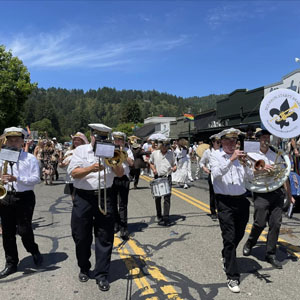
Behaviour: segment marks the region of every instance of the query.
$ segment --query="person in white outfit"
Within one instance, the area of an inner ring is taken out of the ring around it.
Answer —
[[[200,161],[200,166],[206,174],[208,174],[209,193],[210,201],[211,220],[215,221],[217,220],[216,207],[215,198],[215,194],[213,188],[213,184],[211,175],[211,171],[210,158],[212,153],[216,150],[220,149],[220,140],[217,134],[210,136],[210,147],[204,152],[202,157]]]
[[[173,182],[177,182],[180,186],[186,189],[189,187],[187,183],[188,183],[188,168],[189,162],[187,146],[188,146],[188,141],[184,139],[180,139],[178,142],[178,146],[174,152],[177,163],[177,171],[173,173],[172,174],[172,180]]]

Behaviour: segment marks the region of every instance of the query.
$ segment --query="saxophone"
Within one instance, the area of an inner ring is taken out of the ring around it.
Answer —
[[[6,194],[7,196],[7,191],[5,187],[4,188],[4,183],[1,179],[0,182],[0,200],[4,198],[5,198]],[[4,163],[2,169],[1,176],[7,174],[7,171],[8,161],[4,161]]]

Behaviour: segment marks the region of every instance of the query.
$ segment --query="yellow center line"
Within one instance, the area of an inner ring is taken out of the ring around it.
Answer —
[[[186,197],[185,197],[178,193],[177,192],[176,190],[172,189],[172,194],[177,196],[178,197],[191,204],[195,206],[208,213],[210,213],[210,210],[205,207],[202,206],[189,199]]]
[[[152,263],[151,260],[146,254],[142,248],[138,246],[134,240],[130,239],[128,242],[129,245],[135,254],[137,254],[140,258],[140,259],[144,261],[148,268],[147,269],[150,275],[157,281],[162,281],[166,283],[165,285],[161,286],[160,287],[163,292],[168,298],[168,299],[181,300],[181,299],[176,291],[173,287],[172,285],[168,284],[168,280],[166,278],[161,272],[158,267],[149,265]]]
[[[141,271],[139,267],[131,256],[129,252],[126,248],[127,247],[121,247],[123,248],[118,247],[122,242],[115,234],[114,241],[114,248],[115,246],[117,250],[119,254],[119,255],[124,262],[130,274],[134,280],[134,281],[139,289],[142,290],[142,295],[150,295],[155,293],[150,284],[147,280],[144,275]],[[154,297],[150,298],[146,298],[149,300],[159,300],[159,298],[157,297]]]
[[[174,188],[172,188],[172,194],[173,194],[191,204],[197,207],[206,212],[211,213],[209,212],[211,211],[206,208],[199,205],[200,204],[204,206],[209,207],[210,206],[206,204],[201,201],[178,190]],[[279,238],[278,240],[279,244],[286,248],[289,253],[299,258],[300,258],[300,247],[294,245],[287,242],[286,240]],[[259,238],[259,240],[266,242],[268,240],[262,235],[266,235],[269,234],[265,231],[264,230]],[[148,182],[152,181],[153,179],[149,177],[145,176],[141,176],[141,178]],[[245,231],[249,233],[251,232],[252,225],[248,224],[246,229]]]

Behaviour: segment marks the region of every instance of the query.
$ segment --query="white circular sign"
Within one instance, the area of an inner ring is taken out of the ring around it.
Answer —
[[[297,93],[289,89],[276,89],[265,96],[261,103],[260,108],[260,117],[262,122],[265,127],[272,135],[283,138],[291,138],[300,135],[300,95]]]

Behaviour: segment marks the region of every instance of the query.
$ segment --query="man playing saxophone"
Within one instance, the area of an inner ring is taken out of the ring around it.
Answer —
[[[264,193],[254,193],[254,221],[251,232],[248,239],[243,248],[243,256],[250,256],[252,248],[256,244],[259,237],[268,222],[269,226],[269,230],[267,238],[266,251],[265,260],[275,268],[282,269],[282,265],[276,258],[276,245],[277,243],[281,225],[284,200],[284,192],[282,187],[278,187],[276,190]],[[260,151],[257,153],[248,153],[249,156],[256,161],[262,160],[265,162],[263,170],[255,171],[253,172],[264,172],[267,176],[271,175],[274,170],[274,164],[279,164],[282,162],[282,158],[277,154],[271,150],[269,146],[271,133],[266,130],[259,130],[255,136],[259,139],[260,147]],[[288,200],[294,203],[295,201],[291,194],[289,183],[287,180],[284,184],[284,188],[287,192]]]
[[[89,124],[91,131],[91,143],[77,147],[73,153],[71,161],[68,167],[68,172],[74,179],[75,195],[73,205],[71,221],[72,235],[75,243],[77,262],[80,269],[79,278],[79,282],[86,282],[89,278],[89,271],[91,267],[90,259],[91,253],[91,247],[93,239],[93,228],[95,237],[95,250],[96,262],[94,271],[94,275],[100,291],[108,291],[110,287],[108,280],[108,276],[113,245],[114,233],[114,218],[112,206],[112,186],[114,177],[121,177],[125,174],[122,165],[111,167],[107,166],[104,162],[100,164],[97,156],[95,156],[95,142],[107,140],[112,129],[102,124]],[[99,211],[99,205],[102,207],[107,205],[107,210],[104,214]],[[106,204],[102,203],[106,200]]]
[[[7,192],[6,196],[1,201],[0,214],[2,222],[2,228],[3,232],[2,237],[6,261],[6,266],[0,273],[0,278],[4,278],[11,274],[16,272],[19,261],[16,239],[17,232],[21,236],[23,244],[27,252],[31,253],[36,266],[41,266],[43,259],[39,251],[38,245],[35,242],[32,227],[32,218],[35,205],[34,185],[40,182],[40,175],[38,162],[36,158],[31,154],[22,150],[26,133],[22,128],[11,127],[5,129],[4,133],[6,137],[6,147],[16,148],[20,153],[18,162],[13,164],[1,161],[0,166],[6,169],[1,175],[1,179]]]

